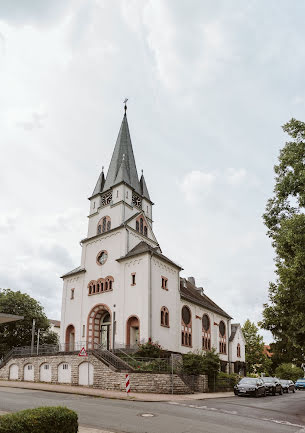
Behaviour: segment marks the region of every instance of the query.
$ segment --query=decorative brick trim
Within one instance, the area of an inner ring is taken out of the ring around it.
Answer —
[[[102,254],[103,253],[107,254],[107,257],[106,262],[108,258],[108,252],[105,250],[103,250],[99,252],[96,257],[96,261],[97,265],[102,266],[103,266],[99,261],[99,259]]]
[[[138,323],[139,337],[139,342],[140,340],[140,320],[138,316],[134,314],[130,316],[129,316],[126,322],[126,345],[130,345],[130,335],[131,319],[136,319]]]

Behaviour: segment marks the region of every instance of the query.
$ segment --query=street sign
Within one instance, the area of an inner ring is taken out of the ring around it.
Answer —
[[[83,357],[87,357],[88,355],[84,347],[83,346],[81,350],[78,355],[78,356]]]

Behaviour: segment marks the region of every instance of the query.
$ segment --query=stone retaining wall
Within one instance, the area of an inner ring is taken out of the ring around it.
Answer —
[[[68,363],[71,367],[71,385],[78,385],[79,381],[79,365],[84,362],[90,362],[93,366],[94,370],[93,377],[93,387],[108,390],[125,390],[125,373],[113,371],[101,361],[91,354],[88,357],[82,358],[75,355],[60,355],[40,356],[36,356],[20,358],[12,358],[0,370],[0,379],[9,380],[9,370],[11,365],[16,364],[18,367],[18,381],[24,381],[24,367],[28,364],[32,364],[34,369],[34,382],[40,382],[40,366],[45,363],[49,363],[51,370],[51,383],[58,383],[58,366],[63,363]],[[154,373],[133,372],[129,373],[131,388],[131,392],[140,392],[161,393],[168,394],[172,393],[172,387],[175,394],[187,394],[193,392],[190,386],[190,382],[184,377],[176,374],[172,375],[167,373]],[[207,376],[195,376],[192,381],[192,387],[197,392],[208,392],[208,383]]]

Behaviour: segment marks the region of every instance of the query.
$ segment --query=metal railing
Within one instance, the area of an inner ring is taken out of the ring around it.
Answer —
[[[119,370],[133,370],[132,366],[123,359],[117,356],[112,352],[104,348],[103,346],[96,344],[94,349],[93,352],[94,355],[103,360],[107,363],[111,365],[115,368]]]
[[[171,372],[172,369],[171,358],[159,358],[137,357],[133,357],[126,354],[121,354],[120,357],[122,359],[127,363],[128,363],[130,367],[137,371],[154,372]]]

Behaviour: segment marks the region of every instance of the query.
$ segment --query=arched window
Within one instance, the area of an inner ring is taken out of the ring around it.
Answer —
[[[219,353],[226,354],[226,326],[224,322],[220,320],[219,325]]]
[[[105,278],[106,279],[101,278],[96,281],[91,280],[88,286],[88,295],[92,295],[102,293],[113,290],[114,279],[111,275]]]
[[[105,216],[102,221],[102,232],[104,233],[106,230],[106,225],[107,221]]]
[[[142,234],[147,237],[148,235],[148,227],[146,222],[143,216],[141,215],[137,218],[136,223],[136,231]]]
[[[105,233],[111,229],[111,218],[108,216],[104,216],[98,223],[97,230],[97,234]]]
[[[189,307],[185,305],[185,306],[182,307],[181,314],[181,324],[182,328],[181,335],[181,344],[184,346],[191,347],[192,345],[192,328],[191,311]]]
[[[206,314],[204,314],[202,318],[202,349],[205,350],[210,350],[211,348],[211,332],[210,319],[208,315]]]
[[[168,327],[169,327],[169,311],[167,307],[163,306],[161,309],[161,326]]]
[[[112,276],[109,276],[105,278],[105,291],[109,291],[113,290],[113,284],[114,280]]]
[[[241,357],[241,350],[239,342],[237,345],[237,357]]]

